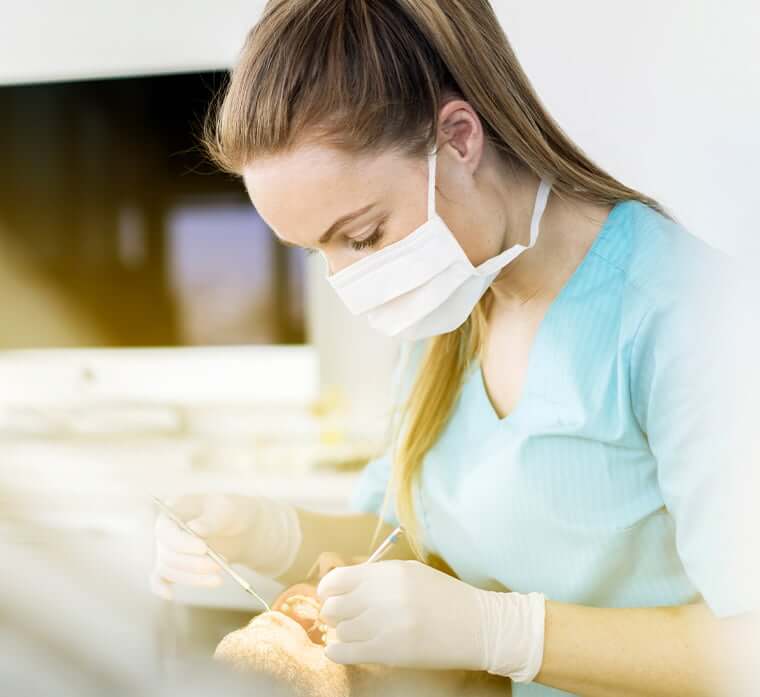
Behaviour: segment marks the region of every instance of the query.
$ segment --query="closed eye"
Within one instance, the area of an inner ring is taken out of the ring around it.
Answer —
[[[370,236],[361,240],[353,240],[349,243],[353,249],[357,251],[366,248],[371,247],[376,245],[382,237],[382,225],[379,225]]]
[[[350,240],[349,244],[353,250],[358,251],[375,246],[383,237],[383,229],[381,223],[373,232],[369,237],[359,240]],[[305,250],[308,255],[317,253],[318,250],[311,248],[306,248]]]

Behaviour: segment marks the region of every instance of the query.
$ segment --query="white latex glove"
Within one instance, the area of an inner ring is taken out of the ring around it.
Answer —
[[[302,535],[296,509],[289,504],[260,496],[247,496],[224,494],[211,495],[193,494],[168,499],[167,504],[218,552],[225,556],[230,563],[240,563],[265,576],[277,577],[289,569],[295,559],[302,541]],[[171,583],[179,583],[196,586],[217,586],[221,584],[223,572],[217,564],[206,555],[206,544],[180,528],[162,512],[156,519],[155,530],[156,551],[155,564],[150,576],[150,587],[154,593],[167,599],[172,599]]]
[[[329,640],[324,653],[334,662],[346,664],[377,663],[400,667],[439,669],[483,670],[521,682],[530,682],[539,672],[543,658],[545,599],[542,593],[493,592],[481,590],[416,561],[390,560],[333,569],[320,581],[316,593],[322,601],[321,618],[335,630],[336,640]]]

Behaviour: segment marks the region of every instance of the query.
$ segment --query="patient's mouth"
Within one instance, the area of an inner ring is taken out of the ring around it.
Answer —
[[[304,630],[312,643],[322,646],[326,645],[327,626],[319,619],[320,603],[316,596],[315,588],[309,584],[299,584],[289,588],[276,599],[272,606],[272,610],[288,616],[300,625]]]

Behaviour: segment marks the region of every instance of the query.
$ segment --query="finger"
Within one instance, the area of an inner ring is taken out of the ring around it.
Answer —
[[[207,547],[203,541],[188,533],[181,529],[163,513],[158,516],[155,525],[155,535],[157,540],[161,545],[178,553],[202,555],[206,553]]]
[[[339,622],[352,619],[358,616],[366,610],[367,606],[366,599],[362,597],[362,594],[355,592],[333,596],[329,597],[323,602],[319,613],[324,622],[331,626],[335,627]]]
[[[364,577],[366,567],[362,566],[346,566],[332,569],[322,578],[317,587],[316,592],[319,599],[324,602],[329,597],[335,595],[341,595],[352,591],[360,584]]]
[[[150,574],[149,583],[150,590],[156,595],[166,600],[173,600],[173,594],[171,584],[160,577],[156,571]]]
[[[372,620],[370,610],[366,610],[358,616],[338,623],[336,627],[335,637],[342,642],[364,642],[370,640],[377,634],[378,628],[378,623]]]
[[[162,562],[168,566],[181,570],[203,575],[219,574],[221,570],[220,566],[213,560],[206,555],[186,554],[178,553],[168,548],[159,548],[158,554]]]
[[[360,641],[354,642],[344,642],[336,640],[327,642],[324,653],[333,662],[346,665],[364,663],[373,663],[378,662],[377,658],[373,654],[377,653],[373,646],[372,642],[364,642]]]
[[[156,568],[157,575],[163,580],[190,586],[207,587],[218,587],[222,582],[221,577],[217,574],[196,574],[159,563]]]

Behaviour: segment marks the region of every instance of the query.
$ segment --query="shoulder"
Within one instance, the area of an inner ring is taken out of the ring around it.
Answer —
[[[628,200],[619,203],[614,207],[594,249],[597,256],[618,274],[621,292],[619,310],[626,319],[628,328],[635,332],[646,316],[665,315],[682,317],[685,321],[716,320],[723,310],[742,307],[737,302],[747,293],[742,290],[749,282],[749,274],[734,257],[695,235],[681,223],[636,200]]]
[[[758,297],[756,284],[740,261],[695,235],[682,224],[635,200],[619,202],[612,210],[594,247],[593,284],[586,288],[602,295],[603,300],[593,307],[597,325],[607,318],[631,381],[649,383],[656,375],[661,383],[693,380],[698,376],[716,385],[726,373],[725,366],[730,366],[733,380],[748,372],[760,341],[760,331],[751,332],[757,324],[753,299]],[[580,300],[588,300],[590,296],[585,291]]]
[[[627,318],[625,340],[633,382],[642,381],[650,385],[654,379],[664,389],[696,393],[701,388],[717,397],[719,392],[731,395],[743,384],[760,379],[756,358],[760,350],[760,337],[755,308],[760,287],[740,260],[702,240],[679,223],[671,220],[638,201],[628,201],[615,232],[621,235],[619,243],[608,247],[626,280],[620,306],[621,315]]]
[[[680,222],[671,219],[636,199],[617,203],[610,215],[610,222],[602,232],[603,238],[595,249],[596,253],[623,274],[629,292],[642,294],[652,303],[668,303],[690,291],[695,292],[710,285],[734,278],[740,271],[736,260],[728,254],[695,235]]]

